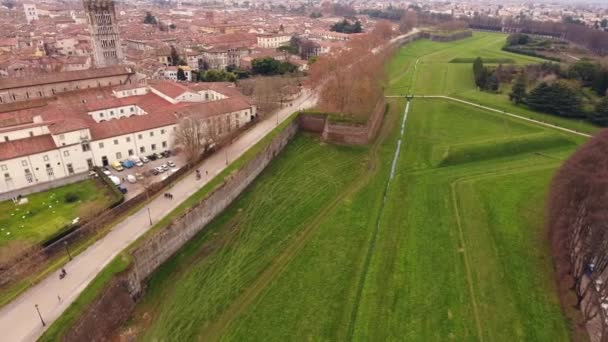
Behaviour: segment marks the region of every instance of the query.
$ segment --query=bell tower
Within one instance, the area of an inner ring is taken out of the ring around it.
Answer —
[[[116,17],[114,1],[110,0],[84,0],[83,3],[86,15],[88,20],[90,33],[94,51],[94,62],[97,67],[101,67],[122,64],[123,56]]]

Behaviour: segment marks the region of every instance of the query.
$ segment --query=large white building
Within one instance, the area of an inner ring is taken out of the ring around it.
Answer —
[[[42,183],[55,181],[71,175],[87,172],[94,166],[107,166],[116,161],[121,161],[135,155],[142,156],[174,148],[173,133],[182,117],[192,117],[200,119],[210,128],[222,135],[240,127],[256,117],[256,108],[229,83],[198,83],[187,87],[178,83],[164,81],[147,85],[127,85],[84,90],[57,95],[56,99],[27,101],[0,106],[0,193],[15,191]]]
[[[288,34],[265,34],[257,36],[257,46],[264,48],[277,48],[281,46],[289,45],[291,40],[292,36]]]
[[[28,23],[31,23],[32,21],[39,20],[38,12],[35,4],[25,3],[24,5],[23,3],[26,19]]]

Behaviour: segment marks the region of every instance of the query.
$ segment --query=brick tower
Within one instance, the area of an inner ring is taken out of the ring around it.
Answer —
[[[118,27],[115,10],[114,1],[110,0],[84,0],[83,3],[88,20],[90,33],[94,51],[94,62],[97,67],[101,67],[121,64],[123,59],[123,55],[120,42]]]

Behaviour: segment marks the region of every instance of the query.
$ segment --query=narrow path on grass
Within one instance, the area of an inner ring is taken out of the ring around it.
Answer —
[[[592,137],[590,134],[583,133],[578,131],[551,124],[519,115],[507,112],[507,111],[497,109],[452,97],[448,96],[440,95],[410,95],[414,98],[433,99],[445,99],[457,102],[479,108],[494,112],[530,122],[547,127],[559,130],[573,134],[589,138]],[[394,95],[387,95],[386,98],[403,98],[406,96]]]
[[[347,198],[361,190],[377,174],[378,166],[380,161],[379,150],[390,132],[390,128],[385,123],[378,137],[370,149],[368,168],[372,172],[364,172],[358,177],[340,194],[325,207],[308,223],[304,225],[297,236],[292,239],[285,248],[283,253],[276,257],[273,261],[248,288],[243,291],[215,321],[201,331],[201,336],[204,340],[213,341],[218,341],[233,322],[264,294],[273,281],[282,273],[305,246],[316,231],[331,215],[345,198]]]
[[[378,234],[387,198],[387,194],[391,183],[395,175],[396,168],[401,149],[402,141],[404,137],[406,121],[410,106],[410,102],[408,99],[403,114],[400,133],[392,162],[390,174],[383,193],[383,200],[377,215],[375,225],[368,248],[365,254],[364,265],[358,282],[348,330],[347,340],[353,340],[359,308],[364,287],[372,257],[374,253]]]

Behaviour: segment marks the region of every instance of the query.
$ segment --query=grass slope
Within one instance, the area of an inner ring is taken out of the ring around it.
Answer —
[[[153,310],[156,314],[152,327],[146,331],[145,337],[166,340],[192,340],[201,336],[201,331],[212,332],[232,301],[240,299],[239,295],[250,288],[251,284],[286,251],[296,247],[296,242],[305,237],[307,225],[319,211],[332,202],[362,170],[364,149],[329,146],[321,143],[317,138],[300,135],[244,194],[202,234],[159,270],[152,278],[142,306],[143,311]]]

